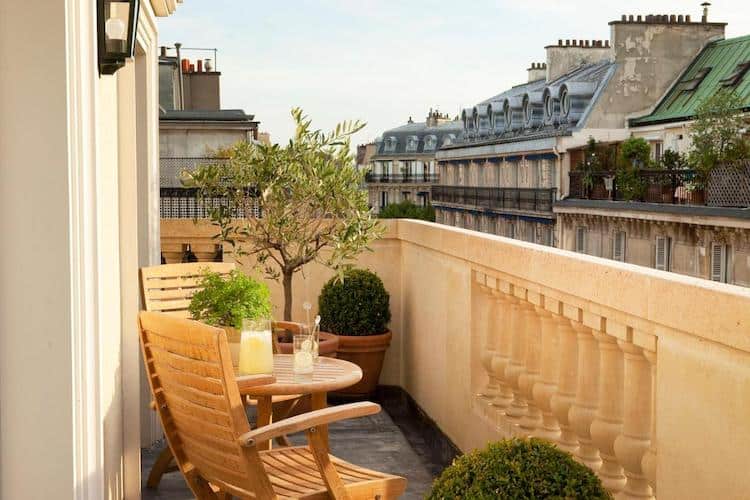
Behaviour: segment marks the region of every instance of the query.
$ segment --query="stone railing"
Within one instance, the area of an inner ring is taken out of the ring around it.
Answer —
[[[378,272],[390,294],[393,340],[385,361],[380,383],[402,386],[460,449],[467,451],[508,436],[537,436],[550,440],[596,471],[606,486],[623,498],[695,499],[746,499],[750,481],[746,471],[750,458],[750,290],[555,249],[468,230],[409,220],[388,220],[386,236],[361,256],[358,265]],[[304,318],[303,301],[316,304],[318,291],[332,273],[314,265],[295,280],[294,318]],[[185,221],[165,220],[162,233],[183,242]],[[189,241],[211,240],[206,223]],[[275,305],[281,304],[281,287],[269,281]]]

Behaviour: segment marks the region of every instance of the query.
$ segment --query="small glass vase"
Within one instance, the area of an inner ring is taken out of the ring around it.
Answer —
[[[307,333],[293,335],[293,374],[304,375],[313,373],[314,367],[314,352],[313,339],[311,335]]]

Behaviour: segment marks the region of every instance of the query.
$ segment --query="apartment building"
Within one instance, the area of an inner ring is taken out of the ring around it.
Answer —
[[[370,159],[370,172],[366,175],[365,184],[368,191],[370,203],[376,213],[389,204],[396,203],[407,200],[424,207],[431,203],[432,189],[439,179],[435,156],[439,148],[452,144],[461,135],[462,125],[458,120],[453,120],[447,115],[431,109],[424,122],[414,122],[410,117],[407,123],[399,127],[385,131],[375,142],[375,150]]]
[[[555,202],[569,195],[569,171],[576,168],[590,137],[602,143],[617,143],[628,137],[627,119],[635,114],[648,112],[701,50],[712,41],[724,37],[725,23],[709,23],[706,16],[697,23],[684,15],[652,16],[628,15],[610,23],[611,40],[562,40],[546,47],[546,62],[530,64],[526,81],[464,110],[461,117],[463,129],[456,141],[441,148],[436,155],[441,184],[433,189],[438,222],[548,245],[558,246],[561,236],[556,226]]]

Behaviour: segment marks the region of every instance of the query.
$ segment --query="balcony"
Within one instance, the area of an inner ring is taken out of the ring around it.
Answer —
[[[367,173],[364,180],[368,183],[435,183],[439,181],[439,174],[379,174]]]
[[[449,204],[479,210],[502,211],[510,210],[530,212],[551,212],[555,199],[556,189],[479,187],[433,186],[433,204]]]
[[[629,498],[683,499],[688,498],[744,498],[748,485],[744,472],[750,451],[749,398],[750,388],[750,291],[739,288],[456,228],[414,221],[388,221],[386,236],[374,244],[373,251],[362,254],[357,264],[378,272],[391,295],[393,342],[385,361],[381,384],[401,387],[460,450],[467,451],[503,437],[536,435],[552,441],[598,472],[607,487]],[[297,277],[294,316],[302,317],[306,290],[318,290],[330,274],[315,266],[306,278]],[[371,429],[370,436],[388,447],[401,446],[411,431],[384,435]],[[207,222],[191,226],[192,243],[210,242],[214,230]],[[162,235],[169,238],[171,220],[162,220]],[[346,450],[346,443],[334,441],[334,448]],[[419,460],[415,466],[421,471],[430,466]],[[272,282],[276,302],[281,289]]]

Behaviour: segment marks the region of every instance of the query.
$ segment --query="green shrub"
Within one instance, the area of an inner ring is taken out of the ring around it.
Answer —
[[[478,450],[457,458],[433,483],[432,491],[426,496],[430,500],[465,499],[480,500],[513,499],[610,499],[611,497],[595,474],[588,468],[574,461],[571,456],[547,442],[533,438],[529,440],[513,439],[489,444],[484,450]]]
[[[270,293],[266,284],[258,281],[244,274],[239,270],[233,270],[227,278],[222,277],[219,273],[206,272],[199,285],[204,288],[193,295],[189,308],[192,318],[216,326],[229,326],[240,329],[243,319],[255,319],[270,316],[271,310]]]
[[[321,330],[339,335],[356,336],[363,336],[381,334],[387,332],[387,325],[391,317],[389,306],[389,295],[379,277],[370,271],[361,269],[350,269],[345,271],[342,278],[334,277],[325,284],[319,297],[319,313],[321,317]]]
[[[385,219],[398,218],[418,219],[433,222],[435,221],[435,209],[430,205],[423,207],[417,205],[412,202],[407,200],[399,203],[390,204],[383,208],[381,210],[378,216]]]
[[[620,159],[622,164],[626,167],[630,167],[647,168],[651,162],[650,158],[651,152],[651,148],[648,142],[642,138],[630,137],[621,144],[620,149]]]

